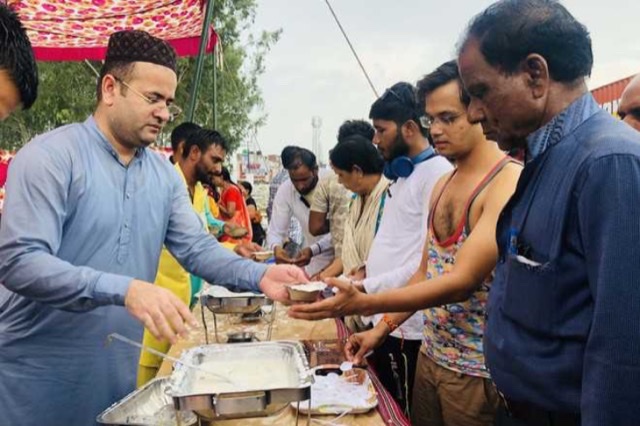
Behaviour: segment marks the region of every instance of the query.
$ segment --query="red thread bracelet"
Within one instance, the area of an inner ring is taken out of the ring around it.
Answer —
[[[390,331],[389,333],[391,333],[398,329],[399,325],[392,321],[388,314],[384,314],[382,318],[382,321],[389,327]]]

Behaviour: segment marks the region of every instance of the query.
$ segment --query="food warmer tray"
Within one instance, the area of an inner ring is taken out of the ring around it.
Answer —
[[[247,292],[237,293],[232,292],[221,286],[216,285],[212,285],[203,291],[200,296],[201,305],[206,307],[215,314],[235,314],[254,313],[260,310],[261,306],[272,305],[273,301],[269,299],[263,294]]]
[[[166,392],[169,382],[168,377],[154,379],[117,402],[100,414],[96,420],[99,424],[116,425],[159,426],[176,424],[176,412],[172,399]],[[196,424],[198,420],[195,414],[189,411],[178,412],[181,425],[188,426]]]
[[[213,374],[210,379],[205,379],[202,372],[179,363],[172,374],[169,392],[177,409],[195,411],[199,416],[212,420],[263,416],[273,414],[285,407],[290,403],[309,399],[311,395],[311,386],[313,382],[313,374],[310,370],[302,345],[298,342],[290,341],[278,341],[276,342],[257,342],[228,345],[206,345],[193,348],[184,352],[179,360],[186,363],[223,374],[236,382],[220,382]]]

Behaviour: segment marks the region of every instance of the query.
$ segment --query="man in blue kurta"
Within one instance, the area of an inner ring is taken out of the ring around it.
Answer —
[[[10,169],[3,222],[0,231],[0,331],[0,425],[86,426],[95,423],[96,415],[134,389],[139,350],[120,343],[106,344],[108,334],[116,332],[140,342],[144,325],[157,337],[174,341],[197,323],[184,303],[166,289],[152,285],[163,243],[188,271],[211,282],[226,284],[232,289],[260,291],[277,300],[287,299],[283,283],[305,280],[302,271],[294,267],[266,267],[241,258],[219,246],[214,238],[206,233],[198,215],[193,211],[185,185],[170,163],[145,147],[154,141],[164,125],[178,109],[172,104],[177,83],[175,51],[165,42],[140,31],[125,31],[112,34],[98,84],[98,104],[94,114],[83,123],[68,125],[33,139],[18,153]]]
[[[633,426],[640,424],[640,208],[640,135],[599,108],[587,88],[585,80],[590,74],[593,62],[590,34],[559,2],[546,0],[501,0],[474,18],[461,46],[458,59],[462,78],[472,100],[467,114],[472,122],[481,122],[485,132],[498,140],[504,149],[521,148],[527,152],[525,166],[515,192],[500,216],[497,228],[499,259],[489,301],[484,345],[486,361],[495,382],[504,397],[504,416],[498,425]]]

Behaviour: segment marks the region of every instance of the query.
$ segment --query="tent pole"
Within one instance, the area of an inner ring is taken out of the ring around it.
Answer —
[[[213,128],[217,130],[217,124],[218,120],[217,113],[217,101],[218,99],[217,94],[218,90],[217,83],[217,52],[215,51],[218,47],[217,43],[214,49],[213,60]]]
[[[201,34],[199,52],[196,63],[196,70],[195,77],[192,84],[187,117],[187,121],[192,121],[195,114],[197,94],[201,79],[205,52],[208,39],[208,33],[213,17],[213,6],[214,0],[206,0],[206,13]]]

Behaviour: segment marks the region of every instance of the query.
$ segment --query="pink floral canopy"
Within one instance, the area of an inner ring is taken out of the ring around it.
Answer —
[[[170,42],[176,50],[179,56],[197,56],[204,17],[203,0],[8,0],[7,3],[16,10],[28,32],[37,60],[48,61],[100,60],[104,58],[109,35],[113,32],[126,29],[141,29]],[[212,52],[217,36],[212,27],[209,32],[206,52]]]

